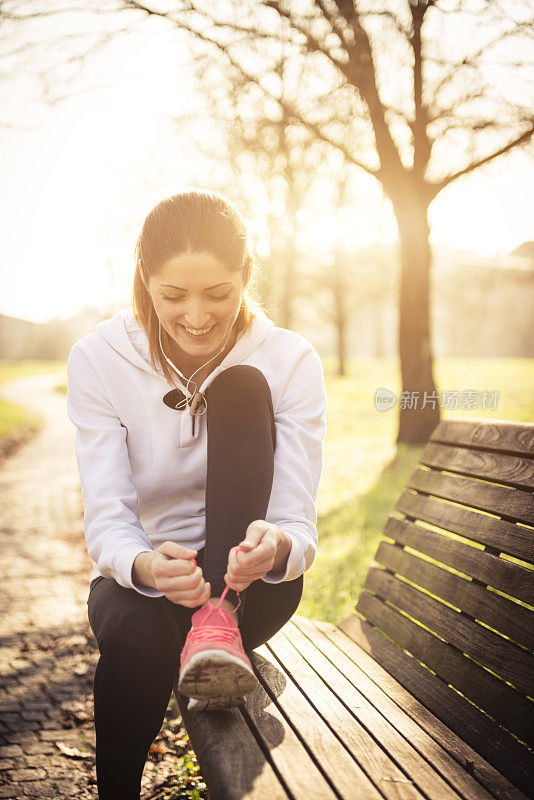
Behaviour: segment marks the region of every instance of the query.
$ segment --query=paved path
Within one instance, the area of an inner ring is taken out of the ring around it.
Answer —
[[[0,465],[0,661],[0,798],[96,798],[92,682],[99,651],[87,618],[87,596],[92,564],[86,550],[83,528],[83,509],[74,449],[75,430],[66,413],[66,394],[54,390],[56,384],[65,382],[65,374],[25,377],[1,386],[1,396],[36,410],[46,419],[44,429]],[[145,765],[142,797],[151,795],[176,757],[162,764],[162,751]],[[170,743],[184,733],[169,720],[164,726],[170,729],[163,741]]]

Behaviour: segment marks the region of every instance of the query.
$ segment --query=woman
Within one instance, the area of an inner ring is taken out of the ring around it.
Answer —
[[[326,399],[321,361],[311,344],[299,334],[276,326],[250,297],[254,262],[248,248],[246,226],[236,206],[214,191],[190,190],[163,200],[147,216],[137,243],[132,309],[123,309],[73,345],[68,360],[68,415],[76,427],[75,447],[84,504],[84,530],[93,570],[88,599],[88,617],[100,651],[94,679],[97,779],[100,799],[139,798],[142,773],[150,745],[160,729],[178,670],[180,692],[189,697],[189,707],[199,710],[237,705],[257,684],[248,653],[265,642],[291,618],[301,599],[304,573],[315,559],[317,543],[315,502],[322,465]]]

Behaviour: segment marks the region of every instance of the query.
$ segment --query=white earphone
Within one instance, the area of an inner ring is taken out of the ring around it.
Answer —
[[[202,411],[198,410],[199,406],[192,410],[192,401],[197,393],[197,386],[194,380],[195,388],[193,393],[190,392],[189,385],[194,375],[202,369],[219,355],[225,348],[233,329],[233,323],[222,347],[217,353],[194,372],[192,374],[188,380],[176,366],[164,353],[161,337],[161,321],[158,320],[159,334],[159,343],[162,354],[167,362],[181,377],[186,383],[186,392],[189,396],[187,396],[174,407],[180,411],[188,407],[191,414],[200,416],[207,411],[207,399],[201,394],[201,398],[203,402]]]

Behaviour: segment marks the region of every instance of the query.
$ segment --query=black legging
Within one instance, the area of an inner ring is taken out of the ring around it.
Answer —
[[[166,597],[152,598],[121,586],[112,578],[97,578],[92,581],[88,599],[88,617],[100,651],[94,678],[94,713],[96,736],[96,772],[100,800],[139,800],[142,774],[150,745],[160,730],[179,666],[180,653],[191,625],[191,616],[198,609],[175,604]],[[264,376],[256,367],[239,365],[228,368],[214,378],[206,392],[208,444],[206,499],[206,545],[199,550],[196,558],[206,580],[211,582],[211,597],[219,597],[226,586],[224,579],[230,549],[243,540],[248,523],[265,518],[272,486],[276,437],[270,389]],[[272,584],[257,579],[240,593],[239,626],[244,648],[248,653],[271,638],[291,617],[299,605],[303,588],[303,575],[295,580]],[[237,604],[237,594],[229,589],[227,597]]]

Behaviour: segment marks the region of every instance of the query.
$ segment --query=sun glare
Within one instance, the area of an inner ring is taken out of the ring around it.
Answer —
[[[160,28],[145,37],[141,54],[138,37],[127,46],[135,49],[136,75],[125,77],[126,44],[118,45],[104,63],[109,73],[120,76],[101,92],[79,94],[63,104],[44,109],[26,90],[18,102],[33,129],[0,129],[0,145],[4,157],[0,174],[0,231],[2,274],[0,313],[37,321],[73,315],[87,305],[102,309],[120,298],[129,303],[135,240],[144,215],[162,197],[184,188],[184,181],[214,189],[221,174],[232,180],[231,163],[209,165],[202,152],[194,150],[199,141],[186,142],[179,126],[172,128],[171,118],[190,112],[198,101],[183,52],[171,51],[168,40],[162,44]],[[517,150],[456,182],[442,192],[430,207],[431,241],[435,249],[443,245],[494,255],[507,253],[526,240],[534,240],[534,186],[532,157]],[[326,186],[297,213],[297,247],[304,264],[307,255],[324,257],[340,248],[348,254],[373,244],[389,245],[396,240],[397,229],[390,201],[384,199],[379,182],[355,169],[349,199],[336,210]],[[253,186],[240,186],[235,199],[246,195],[262,224],[252,220],[251,227],[262,228],[263,248],[267,254],[272,233],[267,228],[273,208],[262,209],[254,197],[269,196],[269,188],[256,195],[258,182]],[[327,184],[332,173],[329,165],[325,171]]]

